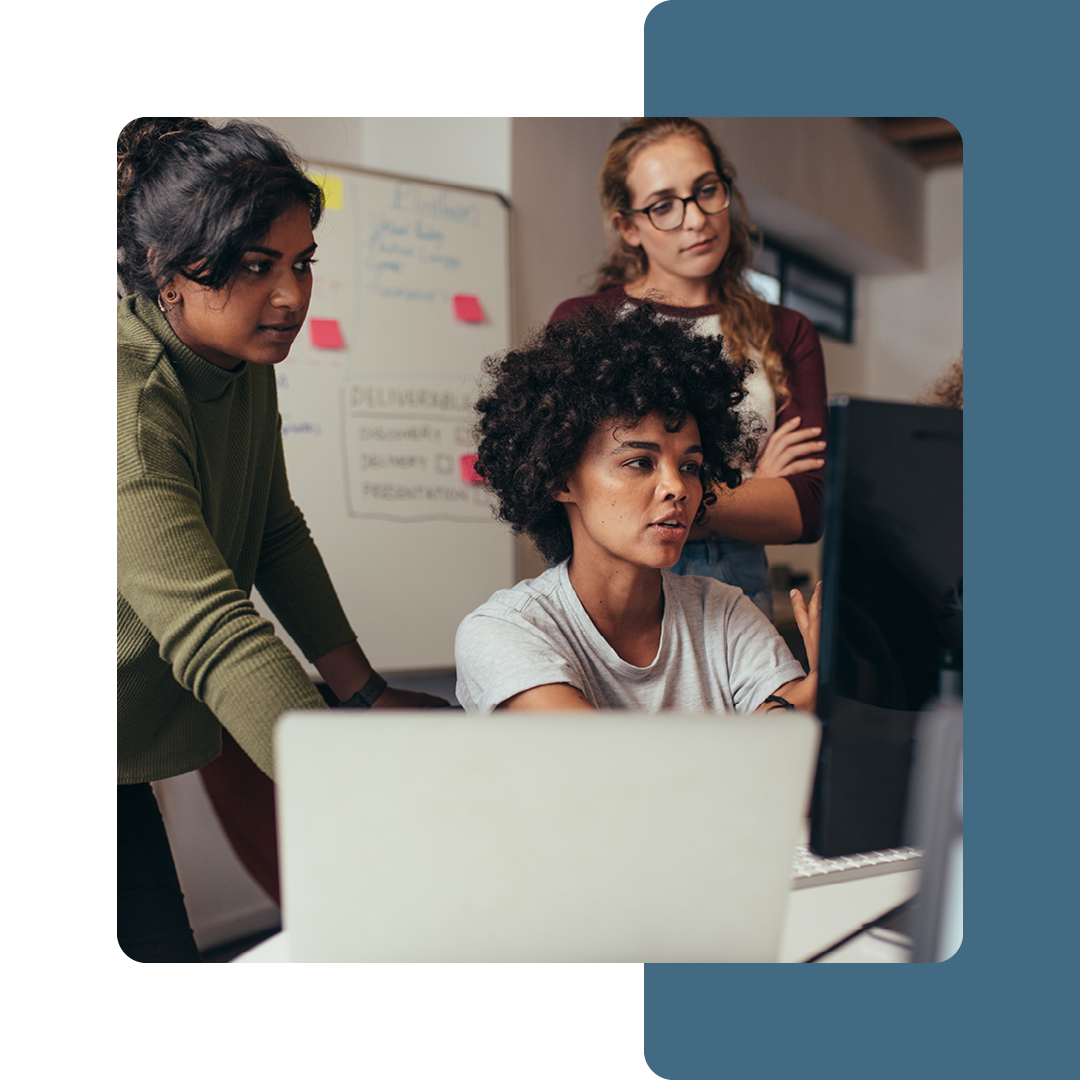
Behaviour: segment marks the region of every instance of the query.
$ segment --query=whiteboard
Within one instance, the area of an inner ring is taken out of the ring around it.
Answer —
[[[311,175],[325,190],[327,208],[317,230],[313,291],[307,322],[286,360],[275,367],[286,464],[293,497],[304,514],[360,644],[377,670],[402,672],[452,668],[454,635],[460,620],[497,590],[514,584],[514,544],[510,531],[493,517],[489,497],[471,479],[473,406],[482,359],[509,347],[509,207],[493,192],[433,184],[341,167],[311,165]],[[301,655],[278,625],[278,633]],[[255,603],[273,620],[258,596]]]

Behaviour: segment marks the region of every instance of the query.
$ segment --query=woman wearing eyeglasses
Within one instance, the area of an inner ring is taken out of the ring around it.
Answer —
[[[625,127],[610,144],[600,179],[600,197],[613,242],[597,276],[595,294],[566,301],[554,311],[551,321],[575,317],[584,308],[595,304],[634,307],[648,299],[663,315],[693,323],[697,333],[723,336],[728,357],[746,370],[747,397],[741,407],[759,417],[756,460],[743,462],[744,482],[736,488],[721,488],[707,524],[693,528],[674,572],[712,577],[740,587],[771,618],[771,588],[763,545],[813,542],[821,535],[826,408],[824,362],[818,334],[807,318],[790,309],[768,304],[752,290],[745,275],[753,257],[745,203],[734,183],[735,170],[702,124],[689,118],[642,118]]]

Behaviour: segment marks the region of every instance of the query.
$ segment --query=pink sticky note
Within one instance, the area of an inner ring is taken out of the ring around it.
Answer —
[[[309,325],[312,345],[320,348],[335,349],[344,348],[344,343],[339,323],[336,319],[314,319],[309,319]]]
[[[480,302],[476,296],[459,294],[453,296],[453,301],[456,318],[461,321],[470,322],[483,322],[485,317]]]
[[[469,454],[460,456],[459,465],[461,476],[464,482],[468,484],[482,484],[484,481],[475,470],[475,464],[478,459],[478,454]]]

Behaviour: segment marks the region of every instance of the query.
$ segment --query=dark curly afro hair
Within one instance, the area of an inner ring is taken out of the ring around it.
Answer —
[[[540,328],[523,347],[484,360],[484,389],[477,403],[478,472],[497,499],[496,515],[518,533],[527,532],[551,566],[572,555],[572,539],[565,507],[552,497],[580,459],[593,432],[614,421],[638,422],[653,412],[662,413],[668,431],[679,431],[690,415],[698,422],[704,459],[701,477],[705,494],[694,521],[701,525],[717,496],[709,489],[719,482],[734,487],[741,482],[741,464],[754,459],[764,425],[735,411],[745,395],[743,383],[748,367],[736,368],[723,358],[721,339],[695,335],[676,320],[664,319],[647,303],[624,315],[596,306],[571,319]]]

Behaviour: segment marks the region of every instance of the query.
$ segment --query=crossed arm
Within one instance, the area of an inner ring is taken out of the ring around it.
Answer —
[[[804,530],[802,513],[794,490],[786,478],[823,468],[825,443],[820,437],[821,427],[800,428],[801,417],[794,417],[778,427],[770,437],[756,467],[754,476],[735,488],[716,488],[715,522],[692,528],[689,539],[702,539],[715,529],[727,536],[750,543],[765,544],[791,543],[799,540]]]

